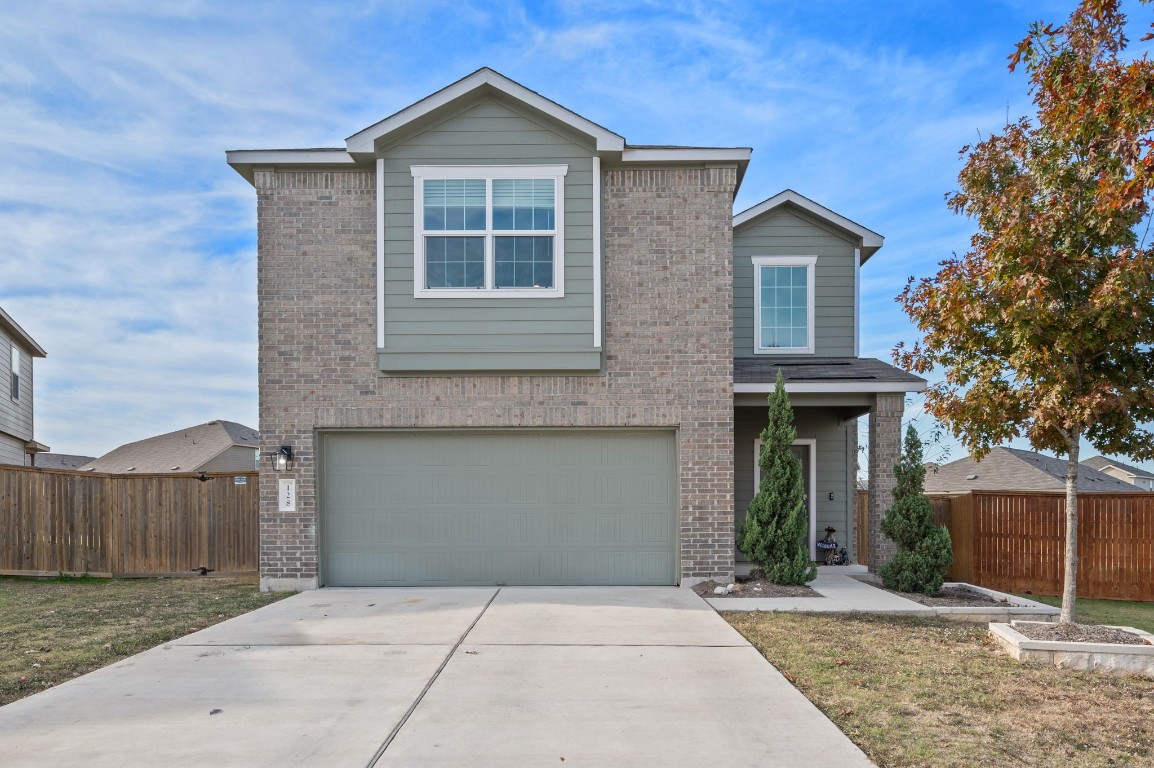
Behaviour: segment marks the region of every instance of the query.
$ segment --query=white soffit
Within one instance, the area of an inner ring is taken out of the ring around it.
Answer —
[[[255,167],[267,166],[280,168],[325,166],[336,167],[356,165],[356,161],[346,150],[338,148],[321,148],[313,149],[230,150],[225,153],[228,164],[251,183]]]
[[[544,97],[489,68],[483,68],[350,137],[346,141],[347,151],[352,155],[374,155],[376,140],[405,126],[478,89],[488,87],[525,104],[582,133],[594,138],[597,152],[621,152],[624,148],[624,138]]]

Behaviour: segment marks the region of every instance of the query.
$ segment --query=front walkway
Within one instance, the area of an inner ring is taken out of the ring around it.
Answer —
[[[810,766],[815,759],[846,768],[872,766],[863,753],[735,631],[689,589],[669,588],[526,588],[328,589],[303,593],[0,708],[0,740],[3,766],[330,766],[622,766]]]

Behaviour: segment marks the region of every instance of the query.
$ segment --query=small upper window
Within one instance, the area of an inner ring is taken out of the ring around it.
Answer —
[[[567,166],[414,166],[415,231],[414,244],[414,296],[419,297],[478,297],[498,296],[563,297],[563,184]]]
[[[814,276],[816,257],[769,257],[753,256],[755,297],[755,352],[766,354],[812,354],[814,350]]]
[[[11,348],[11,386],[10,391],[12,400],[19,400],[20,392],[20,378],[21,356],[19,349],[13,344]]]

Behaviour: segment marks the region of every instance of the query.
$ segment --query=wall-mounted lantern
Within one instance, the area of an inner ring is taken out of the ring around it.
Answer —
[[[282,445],[279,450],[271,454],[272,458],[272,464],[275,471],[281,472],[293,470],[294,457],[291,446],[287,445]]]

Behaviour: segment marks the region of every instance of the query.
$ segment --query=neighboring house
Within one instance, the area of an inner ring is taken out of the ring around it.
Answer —
[[[993,491],[1041,491],[1064,492],[1068,465],[1068,460],[1019,449],[999,447],[991,450],[980,462],[968,457],[934,467],[927,467],[925,489],[927,493],[963,493],[974,490]],[[1078,492],[1137,492],[1141,489],[1082,464],[1079,469]]]
[[[46,356],[45,350],[0,307],[0,464],[31,466],[35,454],[48,451],[49,447],[34,440],[33,358]]]
[[[1082,462],[1082,465],[1101,472],[1136,486],[1141,490],[1154,492],[1154,473],[1101,456],[1097,456]]]
[[[325,585],[581,584],[691,584],[709,578],[728,579],[740,568],[733,535],[754,491],[756,439],[766,420],[765,398],[781,371],[794,404],[809,507],[811,556],[819,529],[831,524],[853,542],[857,417],[870,413],[870,497],[888,499],[899,449],[904,394],[926,383],[879,361],[858,358],[859,270],[883,244],[883,237],[789,190],[734,217],[732,203],[751,156],[748,148],[639,146],[489,69],[483,69],[351,136],[341,149],[231,151],[227,161],[257,190],[260,419],[264,454],[291,447],[295,463],[283,472],[262,461],[262,587],[299,589]],[[876,515],[870,519],[872,563],[885,561]]]
[[[34,458],[34,464],[37,468],[52,469],[80,469],[97,458],[95,457],[54,453],[39,453]]]
[[[81,470],[117,474],[167,473],[186,472],[230,472],[253,471],[256,467],[259,438],[257,431],[238,423],[227,421],[214,421],[123,445],[84,465]]]

